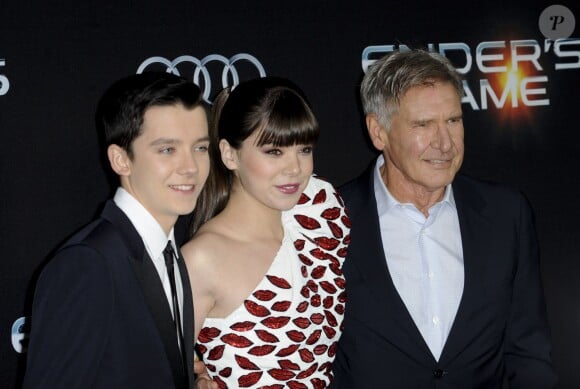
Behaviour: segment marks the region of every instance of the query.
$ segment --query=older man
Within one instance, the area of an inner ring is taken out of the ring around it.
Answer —
[[[373,145],[382,153],[366,172],[340,189],[352,219],[351,244],[344,270],[347,281],[348,301],[343,332],[335,365],[335,388],[548,388],[555,386],[556,377],[550,361],[550,340],[539,270],[538,251],[530,207],[521,194],[503,187],[458,175],[464,152],[461,98],[463,94],[461,79],[446,58],[420,50],[393,53],[377,61],[364,76],[361,91],[368,132]]]

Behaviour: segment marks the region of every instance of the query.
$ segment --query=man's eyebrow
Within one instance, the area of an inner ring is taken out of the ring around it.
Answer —
[[[421,119],[416,119],[411,121],[412,124],[423,124],[431,122],[435,121],[433,120],[435,119],[428,118],[425,118]]]
[[[155,146],[165,144],[174,144],[179,143],[181,142],[176,139],[172,138],[160,138],[156,139],[151,142],[150,143],[151,146]]]
[[[182,141],[177,139],[173,138],[162,137],[152,141],[150,144],[152,146],[156,146],[166,144],[177,144],[182,143]],[[209,135],[207,135],[199,138],[195,140],[195,143],[210,141]]]

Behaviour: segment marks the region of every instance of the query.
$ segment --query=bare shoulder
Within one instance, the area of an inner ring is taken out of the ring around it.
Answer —
[[[213,223],[213,220],[202,227],[191,240],[182,246],[181,250],[187,265],[197,269],[210,270],[223,266],[222,262],[228,258],[228,251],[230,253],[231,239],[220,227],[220,223]]]

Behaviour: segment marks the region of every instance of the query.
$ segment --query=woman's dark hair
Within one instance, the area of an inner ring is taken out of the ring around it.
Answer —
[[[320,136],[318,123],[302,91],[293,83],[286,79],[277,77],[266,77],[243,82],[232,90],[226,88],[216,97],[210,117],[210,159],[211,163],[210,174],[198,199],[190,231],[191,236],[208,220],[223,210],[227,204],[234,180],[233,172],[226,168],[222,162],[219,146],[220,139],[224,139],[235,149],[240,149],[243,142],[255,132],[259,131],[256,143],[259,146],[270,144],[277,147],[281,147],[304,144],[315,144]]]

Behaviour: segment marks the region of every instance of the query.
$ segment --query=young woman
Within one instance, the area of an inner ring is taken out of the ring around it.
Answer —
[[[194,238],[182,248],[191,280],[194,302],[197,345],[209,372],[220,388],[326,388],[332,380],[331,366],[340,334],[345,303],[344,282],[341,269],[349,239],[349,221],[340,198],[331,185],[313,175],[313,147],[319,136],[318,123],[300,90],[286,79],[262,78],[240,84],[231,92],[223,91],[215,102],[211,139],[212,169],[198,208],[207,212],[197,213],[193,226]]]

